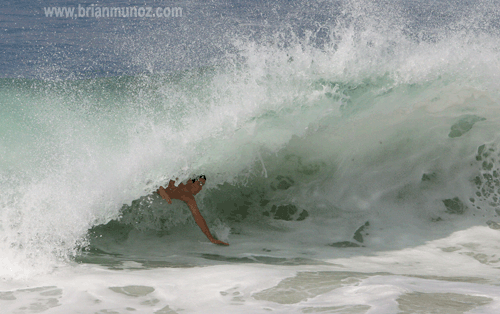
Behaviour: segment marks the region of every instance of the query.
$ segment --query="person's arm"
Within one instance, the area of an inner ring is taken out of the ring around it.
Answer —
[[[195,221],[202,231],[212,243],[217,244],[225,245],[229,245],[229,244],[219,240],[215,239],[210,232],[208,227],[198,208],[195,200],[194,197],[193,198],[188,200],[184,200],[187,204],[195,220]]]
[[[170,204],[172,204],[172,203],[171,199],[166,190],[167,189],[164,189],[161,185],[157,191],[158,194]]]
[[[177,188],[175,186],[175,181],[171,180],[170,179],[167,189],[173,189]]]

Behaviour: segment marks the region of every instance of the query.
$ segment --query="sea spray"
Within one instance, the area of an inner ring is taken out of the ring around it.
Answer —
[[[201,209],[211,225],[218,219],[234,233],[244,234],[246,223],[264,230],[274,230],[276,239],[290,239],[299,233],[305,245],[324,245],[351,240],[357,229],[368,220],[373,231],[362,243],[375,249],[392,249],[446,235],[461,227],[494,221],[496,205],[488,205],[486,197],[478,210],[470,204],[476,188],[473,179],[484,170],[474,156],[481,145],[495,146],[498,121],[497,32],[469,22],[470,28],[458,27],[465,18],[419,31],[412,30],[410,17],[395,9],[390,18],[375,4],[349,2],[336,20],[302,33],[287,25],[259,38],[235,32],[235,37],[223,43],[224,52],[202,66],[167,73],[159,71],[128,76],[66,80],[2,79],[0,91],[2,101],[1,218],[1,245],[6,257],[3,276],[17,276],[24,271],[44,272],[52,266],[71,259],[82,247],[100,248],[90,239],[100,227],[112,223],[119,229],[165,234],[174,227],[190,227],[190,215],[182,205],[169,207],[154,195],[156,188],[172,179],[185,180],[202,172],[209,179],[200,198]],[[469,209],[453,214],[446,205],[456,198]],[[464,116],[478,117],[457,135],[455,127]],[[165,56],[161,53],[147,57],[152,64]],[[140,45],[128,48],[133,55]]]

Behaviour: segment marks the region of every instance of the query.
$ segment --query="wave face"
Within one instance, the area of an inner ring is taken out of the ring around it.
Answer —
[[[326,10],[337,14],[322,25],[301,33],[291,27],[277,27],[261,38],[236,34],[214,63],[182,71],[79,80],[1,79],[0,156],[1,219],[0,223],[1,275],[8,278],[44,272],[75,257],[84,247],[104,248],[95,235],[111,237],[122,231],[167,233],[175,228],[193,228],[189,212],[179,202],[169,207],[152,192],[171,179],[185,180],[200,173],[209,178],[203,192],[197,197],[204,215],[220,237],[231,240],[231,235],[252,228],[281,231],[285,238],[300,235],[303,244],[311,246],[363,245],[375,249],[397,249],[444,236],[473,225],[493,224],[500,208],[499,130],[500,38],[495,27],[495,15],[481,15],[491,8],[477,4],[470,16],[483,16],[482,22],[449,11],[437,25],[421,23],[435,12],[423,5],[411,9],[420,14],[407,16],[401,4],[390,15],[371,3],[352,2]]]

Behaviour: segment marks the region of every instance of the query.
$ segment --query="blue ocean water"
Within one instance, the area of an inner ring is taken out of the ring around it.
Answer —
[[[10,1],[2,4],[0,60],[0,301],[8,313],[123,313],[137,310],[146,313],[211,312],[348,313],[496,313],[498,309],[498,238],[500,226],[499,119],[499,18],[497,2],[433,1],[291,1],[133,2]],[[208,181],[196,200],[214,236],[230,243],[229,247],[214,246],[205,239],[182,202],[165,203],[154,191],[172,179],[185,181],[201,173]],[[143,8],[152,12],[178,12],[168,17],[95,17],[96,11],[106,8]],[[46,11],[83,8],[95,16],[48,17]]]

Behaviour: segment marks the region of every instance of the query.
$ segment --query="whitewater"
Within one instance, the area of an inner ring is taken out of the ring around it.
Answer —
[[[34,7],[22,4],[5,14],[0,83],[0,312],[4,313],[498,313],[500,309],[500,130],[500,36],[498,3],[490,1],[437,3],[432,1],[338,2],[260,2],[216,1],[209,4],[183,2],[185,19],[154,21],[49,20],[39,17],[30,22],[19,10]],[[174,200],[170,206],[155,191],[170,180],[183,182],[203,174],[208,180],[195,199],[214,236],[231,244],[227,247],[212,245],[198,229],[185,203]],[[44,25],[44,31],[14,25],[14,21]],[[48,44],[52,30],[61,36],[60,43]],[[25,31],[26,45],[14,40]],[[96,49],[87,49],[86,41],[96,43]]]

